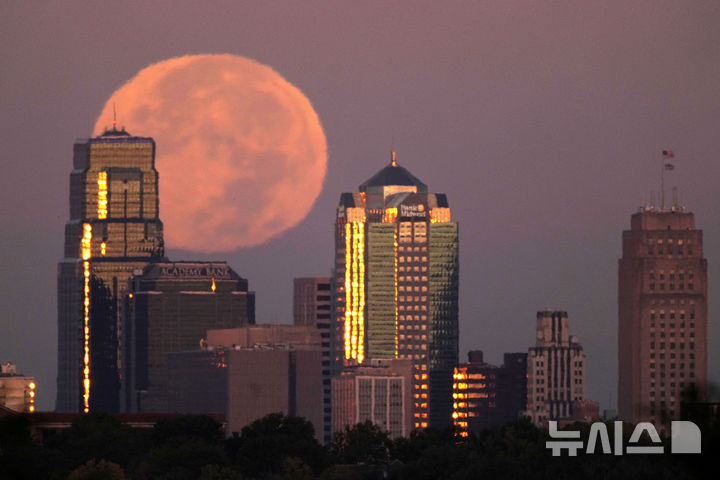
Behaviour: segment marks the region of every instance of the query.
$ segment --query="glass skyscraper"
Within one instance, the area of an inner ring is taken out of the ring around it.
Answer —
[[[331,349],[334,375],[340,375],[344,367],[369,364],[372,359],[404,358],[413,360],[413,428],[448,425],[451,421],[453,368],[458,360],[458,224],[451,219],[451,212],[445,194],[428,192],[427,186],[407,170],[397,164],[393,153],[392,162],[360,186],[358,193],[342,193],[337,211],[335,237],[336,242],[333,284],[333,319],[331,327]]]
[[[117,411],[120,381],[121,300],[129,278],[150,263],[164,258],[163,227],[158,210],[158,173],[155,168],[155,143],[152,138],[132,136],[124,130],[114,128],[95,138],[77,140],[74,146],[73,169],[70,176],[70,218],[66,224],[64,257],[58,266],[58,365],[56,410],[64,412]]]

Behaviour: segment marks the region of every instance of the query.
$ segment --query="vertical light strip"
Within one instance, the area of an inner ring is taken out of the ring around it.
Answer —
[[[351,224],[349,221],[345,226],[345,296],[344,329],[343,328],[345,353],[345,359],[349,359],[351,354],[351,344],[350,340],[351,336],[351,319],[352,315],[351,308],[351,273],[352,269],[351,250],[351,243],[352,237],[351,228]]]
[[[468,423],[468,393],[467,395],[468,384],[467,367],[455,367],[453,378],[453,411],[452,416],[454,425],[459,431],[460,437],[467,437],[469,428]]]
[[[81,250],[83,262],[84,286],[84,352],[83,361],[84,365],[83,374],[83,411],[87,414],[89,411],[90,385],[90,361],[89,363],[90,348],[89,344],[90,338],[89,319],[90,321],[90,267],[92,230],[92,226],[88,223],[83,223],[83,236],[81,242]]]
[[[397,225],[396,223],[394,234],[394,311],[395,333],[395,358],[399,358],[399,334],[398,311],[398,236]]]
[[[365,288],[364,282],[365,270],[364,247],[364,222],[357,222],[358,233],[357,234],[356,246],[358,254],[358,295],[359,299],[357,315],[358,334],[357,349],[357,357],[358,363],[362,363],[364,358],[364,340],[365,336],[364,327]]]
[[[357,222],[353,222],[352,225],[353,236],[352,261],[352,296],[351,319],[351,358],[356,359],[357,357],[357,341],[358,327],[357,323],[358,317],[358,305],[359,301],[358,296],[358,263],[357,236],[358,229]]]
[[[108,202],[107,198],[108,194],[107,183],[107,172],[102,171],[98,173],[98,208],[97,206],[98,219],[106,219],[108,211],[107,210],[107,206]]]

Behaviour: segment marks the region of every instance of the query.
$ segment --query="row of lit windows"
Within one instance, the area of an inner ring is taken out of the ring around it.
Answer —
[[[413,256],[415,257],[407,256],[399,256],[398,258],[399,262],[404,263],[413,262],[427,262],[427,256]]]
[[[407,339],[408,340],[427,340],[427,335],[423,334],[424,335],[408,335],[400,334],[399,336],[401,340]]]
[[[686,386],[684,382],[679,382],[678,384],[677,382],[677,386],[682,389]],[[669,387],[673,388],[677,387],[675,382],[670,382]],[[650,383],[650,388],[653,389],[655,388],[655,382],[653,381],[651,382]],[[666,386],[665,382],[660,382],[660,388],[664,388]],[[694,385],[691,381],[690,385]]]
[[[677,335],[676,334],[680,337],[685,337],[685,332],[683,331],[678,332],[672,331],[668,333],[669,338],[673,338]],[[689,337],[693,338],[695,337],[695,333],[694,331],[690,331],[689,333]],[[661,332],[660,333],[660,338],[665,338],[667,334],[663,331]],[[654,334],[657,332],[651,331],[650,333],[650,337],[654,339],[656,335]],[[674,348],[674,344],[673,346],[672,343],[670,348]]]
[[[674,255],[672,254],[680,255],[684,254],[682,246],[679,246],[675,249],[668,245],[665,249],[662,245],[658,245],[656,249],[652,247],[648,247],[648,254],[651,255]],[[689,245],[685,251],[686,255],[693,255],[694,251]]]
[[[401,266],[398,268],[400,272],[427,272],[429,268],[425,265],[416,265],[414,266]]]
[[[427,282],[429,277],[425,276],[407,276],[401,275],[399,276],[398,277],[398,281],[407,283],[415,281],[416,282]]]
[[[665,310],[660,310],[658,314],[659,319],[664,320],[665,318]],[[655,321],[656,317],[656,312],[652,309],[650,312],[650,319]],[[676,313],[673,309],[669,313],[669,317],[671,320],[676,318]],[[685,318],[685,311],[681,310],[679,313],[679,318],[684,321]],[[695,314],[694,310],[689,312],[689,316],[691,320],[695,319]]]
[[[402,292],[406,292],[404,291],[410,292],[414,291],[415,292],[427,292],[429,288],[425,285],[421,286],[416,285],[414,286],[409,286],[401,285],[397,288]]]
[[[665,358],[665,354],[663,353],[659,353],[658,355],[659,359],[663,359]],[[680,352],[679,356],[680,360],[685,358],[685,354]],[[694,353],[689,353],[688,355],[690,359],[694,359],[695,357]],[[672,359],[676,358],[676,354],[674,353],[670,353],[669,356]],[[654,359],[656,355],[653,351],[653,353],[650,353],[650,359]]]
[[[676,363],[670,363],[669,365],[669,369],[675,369],[676,367]],[[685,367],[685,363],[681,363],[677,365],[679,369],[684,369]],[[650,370],[655,369],[655,363],[651,361],[650,366]],[[659,366],[660,369],[665,369],[666,365],[665,363],[660,363]],[[690,370],[695,368],[695,364],[690,362],[689,366]]]
[[[676,290],[676,285],[671,282],[668,286],[668,290]],[[677,290],[685,290],[685,284],[681,283],[677,285]],[[694,283],[687,283],[687,290],[694,290]],[[649,290],[655,290],[656,284],[654,283],[649,283]],[[659,283],[659,290],[664,291],[665,289],[665,283]]]
[[[418,302],[422,301],[423,302],[427,301],[427,296],[424,295],[420,296],[406,296],[402,295],[400,296],[399,297],[399,301],[403,302],[407,301],[409,302],[413,301]]]
[[[424,324],[420,324],[410,325],[400,324],[399,326],[399,330],[406,330],[404,329],[411,330],[413,329],[418,330],[426,330],[428,325]]]
[[[427,310],[427,306],[423,304],[419,305],[415,305],[413,306],[404,304],[400,304],[399,306],[399,310],[404,311],[425,311]]]
[[[427,252],[429,247],[425,246],[398,246],[398,252],[402,253],[417,252]]]
[[[659,342],[659,349],[662,349],[661,350],[666,348],[666,342]],[[685,347],[685,343],[680,341],[677,345],[679,349],[684,349]],[[693,350],[695,346],[695,342],[690,342],[688,345],[688,349],[689,349]],[[668,342],[671,349],[676,348],[676,343],[674,342]],[[657,342],[650,342],[650,349],[655,349],[656,343]]]
[[[685,278],[685,270],[680,270],[677,274],[677,279],[681,281]],[[668,275],[668,280],[674,281],[676,277],[676,273],[672,269]],[[658,271],[658,280],[665,280],[665,274],[663,270]],[[649,280],[655,280],[656,276],[654,271],[649,271],[648,276]],[[690,271],[686,274],[689,281],[694,279],[694,272]]]
[[[678,304],[682,306],[687,304],[690,305],[694,305],[696,301],[692,300],[687,300],[683,298],[677,299],[677,303],[675,298],[671,298],[667,300],[663,298],[659,299],[651,298],[649,302],[651,306],[659,305],[660,306],[669,305],[673,305]]]
[[[695,378],[695,374],[694,371],[690,371],[689,374],[689,378]],[[675,378],[676,376],[675,372],[674,371],[669,373],[669,377],[671,378]],[[666,374],[663,370],[663,372],[660,372],[660,377],[658,378],[666,378]],[[679,372],[679,378],[685,378],[685,372]],[[654,371],[650,373],[650,378],[655,378],[656,373]]]

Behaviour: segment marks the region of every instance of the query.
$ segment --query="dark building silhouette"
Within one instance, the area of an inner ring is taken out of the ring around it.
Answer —
[[[499,367],[484,362],[482,351],[477,350],[468,352],[468,362],[455,367],[453,378],[453,423],[459,429],[462,436],[467,436],[471,432],[477,433],[485,429],[500,426],[518,419],[526,409],[527,389],[527,353],[505,353],[503,366]]]
[[[332,433],[331,428],[331,387],[330,364],[330,332],[331,286],[329,277],[307,277],[303,278],[295,278],[293,282],[293,324],[297,326],[302,325],[316,327],[321,337],[321,344],[323,356],[322,361],[323,395],[323,440],[327,445],[331,440]]]
[[[248,292],[248,281],[237,274],[224,262],[158,262],[147,266],[144,271],[131,279],[125,298],[123,319],[124,341],[122,396],[122,409],[127,412],[168,412],[168,353],[197,349],[205,342],[207,330],[218,328],[231,328],[255,323],[254,312],[254,292]]]
[[[697,398],[701,400],[707,387],[707,262],[703,255],[703,231],[695,228],[694,215],[679,206],[668,208],[645,207],[631,216],[631,229],[623,232],[623,256],[619,262],[618,302],[619,306],[618,355],[619,364],[618,405],[620,418],[634,423],[648,421],[667,427],[671,421],[680,419],[683,393],[687,391],[698,392]]]
[[[129,278],[150,263],[163,259],[163,226],[158,214],[158,174],[155,168],[155,144],[152,138],[132,136],[124,130],[119,131],[114,128],[95,138],[77,140],[74,146],[73,169],[70,176],[70,217],[65,227],[64,259],[58,264],[58,368],[56,409],[61,412],[118,411],[120,340],[123,334],[121,327],[121,300]]]
[[[224,412],[227,419],[229,432],[240,432],[244,426],[268,414],[277,412],[304,417],[313,424],[317,439],[323,438],[323,390],[321,368],[323,352],[320,346],[320,335],[315,326],[276,325],[253,325],[238,328],[209,330],[207,334],[207,345],[201,349],[168,354],[168,407],[170,412],[191,413]]]
[[[452,221],[446,194],[429,193],[426,185],[407,170],[397,164],[393,153],[392,162],[359,187],[358,193],[342,193],[336,216],[333,320],[331,326],[331,365],[334,376],[347,366],[364,365],[371,359],[413,359],[413,428],[450,425],[451,421],[452,373],[458,358],[458,224]]]

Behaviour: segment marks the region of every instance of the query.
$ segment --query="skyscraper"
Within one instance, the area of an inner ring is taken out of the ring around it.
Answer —
[[[694,215],[679,206],[668,208],[645,207],[631,216],[631,229],[623,232],[623,256],[619,262],[619,286],[618,290],[619,310],[619,358],[618,405],[621,419],[633,422],[650,421],[659,426],[668,426],[669,422],[680,418],[680,403],[684,392],[694,388],[702,395],[706,388],[707,376],[707,262],[703,255],[703,231],[695,228]]]
[[[537,312],[536,333],[536,346],[530,348],[527,357],[527,415],[539,426],[546,427],[549,420],[572,420],[575,415],[574,409],[585,402],[586,386],[586,357],[577,337],[570,335],[568,316],[566,312],[545,310]]]
[[[445,194],[428,192],[427,186],[407,170],[397,164],[393,153],[392,162],[359,187],[359,193],[342,193],[336,215],[333,314],[331,337],[332,360],[335,374],[344,366],[363,365],[370,359],[408,358],[413,360],[413,428],[448,425],[451,420],[453,368],[458,359],[458,224],[451,219],[451,212]]]
[[[152,138],[132,136],[124,130],[114,128],[95,138],[77,140],[74,146],[73,169],[70,176],[70,216],[65,228],[64,259],[58,264],[58,368],[56,409],[63,412],[118,411],[119,377],[118,369],[121,308],[120,303],[127,281],[134,272],[163,257],[163,227],[158,210],[158,174],[155,168],[155,143]]]
[[[163,413],[169,411],[168,384],[168,353],[197,349],[205,340],[209,329],[238,327],[254,323],[254,292],[248,292],[248,281],[237,274],[224,262],[157,262],[147,266],[142,273],[131,277],[125,298],[123,319],[124,339],[122,394],[122,410],[129,412],[150,412]]]

